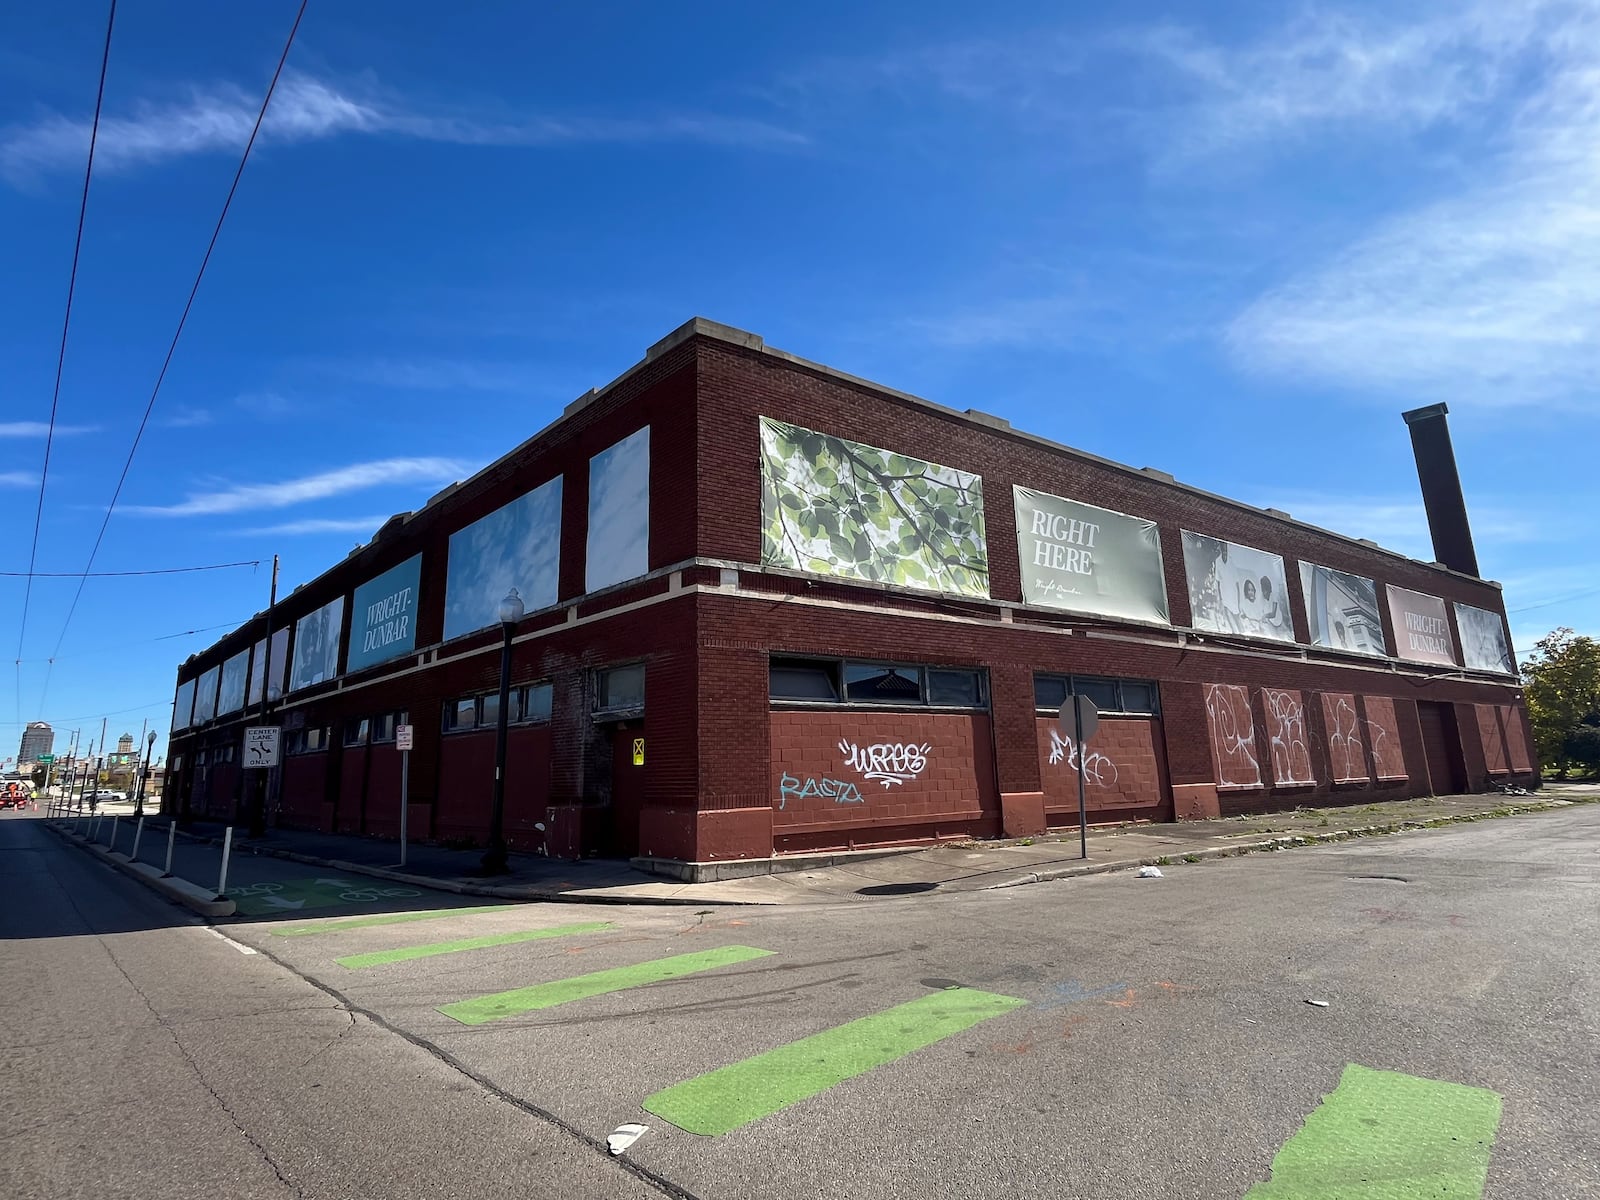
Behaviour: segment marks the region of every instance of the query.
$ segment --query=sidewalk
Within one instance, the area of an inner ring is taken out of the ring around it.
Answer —
[[[1088,862],[1080,858],[1076,828],[1033,840],[955,843],[919,849],[796,856],[795,863],[815,863],[784,873],[697,884],[666,881],[617,860],[564,860],[513,854],[510,873],[490,879],[475,875],[481,852],[412,844],[401,869],[397,842],[277,828],[258,841],[235,828],[234,853],[259,853],[458,893],[506,899],[658,904],[792,904],[858,902],[885,896],[984,890],[1153,865],[1165,867],[1214,858],[1545,810],[1600,801],[1600,785],[1548,784],[1540,792],[1524,797],[1481,795],[1426,798],[1357,806],[1299,810],[1260,816],[1090,830]],[[218,822],[194,821],[186,836],[220,841],[224,827]]]

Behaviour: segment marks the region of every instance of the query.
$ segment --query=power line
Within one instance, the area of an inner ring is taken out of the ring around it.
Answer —
[[[260,560],[245,561],[174,568],[100,572],[20,572],[0,571],[0,577],[20,577],[26,574],[28,578],[103,578],[166,575],[210,571],[243,567],[259,567]]]
[[[81,197],[62,329],[43,459],[29,562],[29,572],[19,626],[17,659],[17,717],[21,722],[20,665],[31,598],[31,587],[42,523],[42,514],[64,369],[64,362],[75,292],[76,277],[80,260],[93,165],[104,95],[116,10],[116,0],[110,1],[85,173]]]
[[[134,459],[183,332],[243,174],[306,9],[308,0],[301,1],[206,249],[149,399],[81,579],[52,655],[58,652],[70,625]],[[47,671],[45,686],[41,693],[41,710],[50,679]]]
[[[133,641],[125,639],[113,644],[91,649],[78,651],[55,659],[28,659],[20,660],[26,665],[45,663],[51,663],[65,659],[77,659],[124,650],[130,646],[152,644],[167,640],[173,640],[219,629],[237,629],[252,619],[248,617],[241,619],[209,626],[195,628],[137,641]]]

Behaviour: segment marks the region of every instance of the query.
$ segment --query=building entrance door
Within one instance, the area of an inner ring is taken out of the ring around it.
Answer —
[[[612,771],[610,844],[614,854],[628,859],[639,853],[639,826],[644,797],[645,763],[645,733],[642,722],[622,722],[612,727]]]
[[[1433,795],[1458,794],[1466,789],[1466,773],[1460,738],[1453,705],[1419,700],[1417,709]]]

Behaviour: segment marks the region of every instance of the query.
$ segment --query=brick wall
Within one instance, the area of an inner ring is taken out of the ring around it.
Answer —
[[[1085,807],[1091,822],[1102,823],[1127,820],[1171,820],[1172,803],[1163,765],[1161,722],[1147,718],[1106,718],[1102,718],[1084,759]],[[1062,731],[1056,718],[1036,718],[1039,767],[1047,814],[1051,825],[1076,824],[1078,811],[1078,782],[1077,759],[1070,735]]]
[[[889,840],[951,836],[988,830],[998,822],[999,806],[986,716],[853,709],[821,711],[777,711],[770,713],[770,779],[774,837],[779,849],[869,845]]]

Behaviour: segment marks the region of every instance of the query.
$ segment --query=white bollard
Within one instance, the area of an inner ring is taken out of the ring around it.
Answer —
[[[164,871],[165,876],[170,877],[172,873],[172,865],[176,827],[175,817],[169,824],[169,833]]]
[[[140,841],[144,824],[145,818],[141,816],[137,822],[135,836],[133,840],[133,844],[132,851],[130,855],[130,861],[137,861]]]
[[[119,817],[113,816],[111,820],[111,825],[108,845],[108,849],[115,850],[118,830],[118,825]]]
[[[233,827],[229,826],[225,829],[225,834],[218,887],[216,893],[218,897],[226,896],[226,885]]]

